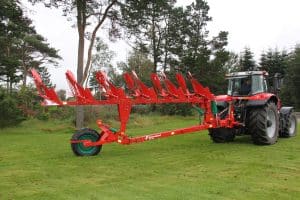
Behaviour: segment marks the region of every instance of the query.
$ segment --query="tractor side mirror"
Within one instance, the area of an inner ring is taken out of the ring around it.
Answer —
[[[283,82],[283,78],[281,74],[279,73],[275,73],[274,77],[273,78],[273,91],[276,95],[277,94],[280,92],[282,83]]]

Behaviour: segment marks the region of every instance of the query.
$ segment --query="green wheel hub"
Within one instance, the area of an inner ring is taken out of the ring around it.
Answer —
[[[99,154],[102,148],[102,145],[94,146],[90,146],[88,147],[83,144],[84,143],[79,141],[83,140],[87,140],[93,142],[100,140],[101,136],[102,135],[99,135],[97,131],[87,128],[85,128],[80,130],[73,135],[71,139],[71,140],[76,142],[72,143],[71,142],[71,147],[75,155],[80,156],[93,156]]]
[[[83,143],[79,143],[77,144],[78,146],[78,151],[82,152],[81,153],[81,154],[86,155],[90,155],[94,153],[95,151],[96,153],[97,147],[95,146],[86,147]],[[87,133],[82,135],[77,139],[80,140],[89,140],[95,142],[96,142],[98,138],[97,137],[96,135]]]

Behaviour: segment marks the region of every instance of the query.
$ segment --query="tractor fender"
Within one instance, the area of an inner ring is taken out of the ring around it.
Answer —
[[[285,115],[292,113],[293,109],[293,107],[282,107],[280,110],[280,114]]]
[[[268,94],[263,94],[261,95],[260,93],[259,98],[260,98],[259,100],[255,99],[251,99],[251,98],[247,101],[246,106],[248,107],[263,106],[267,104],[269,102],[274,102],[277,106],[278,100],[278,98],[274,95],[270,94],[266,93]],[[256,95],[254,96],[251,97],[254,98],[258,96]]]
[[[247,107],[254,107],[267,105],[265,104],[268,102],[268,98],[267,100],[248,100],[246,104]]]

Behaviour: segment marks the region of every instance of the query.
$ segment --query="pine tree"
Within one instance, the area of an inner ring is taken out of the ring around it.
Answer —
[[[300,105],[300,92],[299,94],[300,88],[300,46],[298,45],[297,45],[292,53],[290,54],[287,67],[287,73],[285,77],[284,76],[285,87],[283,91],[283,93],[288,93],[291,98],[292,99],[286,99],[289,101],[293,100],[293,104],[299,111]],[[286,98],[282,99],[285,100]]]
[[[45,38],[35,32],[36,31],[30,19],[24,16],[24,14],[17,1],[11,0],[0,2],[0,31],[1,35],[0,40],[0,44],[2,48],[0,48],[0,79],[7,82],[7,89],[12,89],[12,85],[23,79],[23,86],[26,86],[28,70],[32,67],[36,68],[45,67],[43,64],[47,64],[56,65],[56,59],[60,59],[58,52],[56,49],[50,47]]]
[[[21,37],[24,32],[33,32],[32,27],[30,27],[30,21],[28,18],[24,17],[23,12],[16,0],[8,0],[6,1],[0,1],[0,47],[1,45],[0,52],[0,80],[6,82],[7,86],[6,85],[7,91],[11,91],[14,83],[18,83],[21,77],[17,74],[18,68],[20,65],[20,55],[16,46],[19,42]]]
[[[58,59],[62,59],[61,58],[58,54],[58,50],[55,49],[51,47],[50,46],[46,41],[46,39],[42,36],[36,33],[26,33],[28,34],[24,34],[19,43],[18,48],[20,52],[21,56],[21,64],[20,71],[22,72],[23,80],[23,86],[26,86],[28,70],[31,68],[35,68],[42,72],[48,73],[46,67],[47,66],[57,66],[58,64]]]
[[[244,71],[248,71],[257,70],[256,64],[254,58],[253,54],[250,49],[249,47],[245,47],[245,48],[240,57],[240,62],[241,70]]]
[[[50,73],[49,73],[47,68],[45,67],[39,67],[38,70],[41,77],[41,78],[47,87],[55,87],[51,81],[50,77],[51,77]]]
[[[265,53],[264,51],[261,56],[259,65],[261,70],[264,70],[268,72],[270,77],[272,77],[276,74],[274,73],[279,73],[283,76],[286,74],[287,68],[288,53],[285,51],[278,51],[278,49],[273,49],[275,50],[270,49]]]

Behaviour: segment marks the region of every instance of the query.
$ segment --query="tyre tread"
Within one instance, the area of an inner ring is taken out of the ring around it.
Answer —
[[[99,140],[101,136],[99,134],[97,131],[89,128],[84,128],[79,130],[73,134],[71,140],[79,140],[80,137],[85,134],[89,133],[90,134],[94,134],[98,136],[97,140]],[[96,151],[95,151],[91,154],[88,155],[82,154],[78,148],[78,144],[76,143],[71,143],[71,148],[73,152],[76,156],[93,156],[98,155],[102,148],[102,145],[96,146]]]
[[[279,123],[277,109],[275,104],[271,102],[262,107],[256,108],[254,108],[249,112],[247,120],[247,128],[249,131],[251,135],[252,139],[255,144],[262,145],[270,145],[276,143],[278,138],[278,125]],[[276,115],[276,132],[274,138],[269,138],[267,134],[267,113],[268,109],[272,109],[275,111]]]

